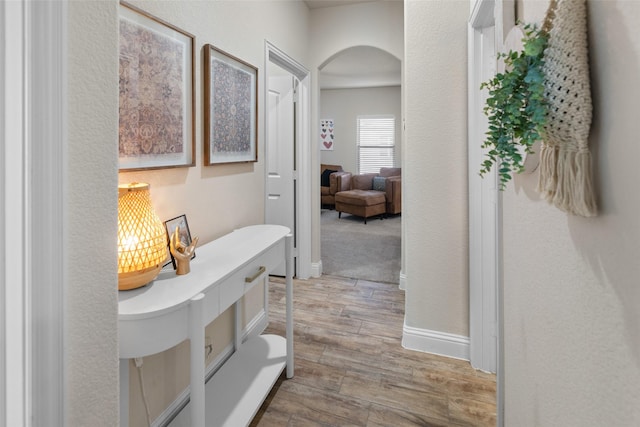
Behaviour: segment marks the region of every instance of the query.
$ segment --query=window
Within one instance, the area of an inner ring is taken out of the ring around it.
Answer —
[[[358,159],[358,173],[378,173],[381,167],[395,167],[395,161],[394,157],[395,149],[395,116],[357,116],[357,137]]]

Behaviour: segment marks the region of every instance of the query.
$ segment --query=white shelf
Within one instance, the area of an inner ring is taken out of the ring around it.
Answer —
[[[288,227],[263,224],[244,227],[197,248],[197,257],[192,262],[190,274],[177,276],[171,272],[160,276],[147,286],[135,290],[119,292],[119,330],[121,427],[128,427],[129,415],[129,363],[126,359],[146,356],[166,350],[187,339],[190,343],[190,401],[188,410],[183,410],[171,425],[190,427],[223,426],[238,427],[249,423],[286,365],[287,378],[293,377],[293,238]],[[286,267],[286,338],[270,335],[254,338],[242,345],[241,341],[242,296],[284,262]],[[235,305],[234,342],[237,351],[205,387],[204,367],[205,328],[231,305]]]
[[[261,335],[250,339],[244,343],[208,382],[205,387],[206,427],[239,427],[249,425],[285,367],[287,359],[286,344],[286,338],[276,335]],[[173,427],[191,427],[191,413],[189,403],[168,426]]]

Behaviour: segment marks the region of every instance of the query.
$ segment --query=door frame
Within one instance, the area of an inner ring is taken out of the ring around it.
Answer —
[[[479,91],[480,83],[496,71],[494,0],[478,0],[475,5],[469,23],[469,103],[468,107],[469,127],[468,143],[469,163],[469,273],[470,362],[475,368],[490,372],[496,372],[497,364],[497,299],[498,277],[499,218],[500,205],[497,175],[494,169],[482,178],[477,175],[485,154],[481,146],[487,127],[487,120],[482,112],[487,93]]]
[[[476,0],[472,5],[468,29],[468,77],[469,89],[468,110],[469,124],[469,261],[470,283],[470,331],[472,362],[474,353],[480,349],[474,348],[474,335],[478,330],[479,324],[484,328],[483,308],[487,298],[485,294],[486,289],[494,300],[496,309],[495,315],[496,353],[495,365],[497,389],[496,393],[497,411],[496,426],[504,427],[505,399],[504,374],[504,326],[502,226],[502,195],[498,188],[498,178],[494,171],[491,176],[484,177],[495,184],[487,197],[476,197],[479,192],[478,170],[484,153],[479,148],[479,138],[483,137],[481,120],[487,120],[478,114],[482,101],[478,83],[483,70],[482,49],[491,45],[490,40],[483,42],[483,29],[493,27],[492,54],[503,51],[504,27],[515,24],[515,2],[511,0]],[[494,249],[488,253],[483,253],[484,244],[482,239],[489,240]],[[479,276],[485,282],[476,287],[474,282]],[[497,72],[498,64],[494,58],[493,66]],[[492,278],[493,283],[486,283],[486,277]],[[487,268],[491,274],[486,274]]]
[[[66,269],[65,233],[66,229],[67,101],[67,1],[34,2],[22,0],[0,3],[0,41],[4,48],[0,57],[0,133],[4,136],[0,148],[0,275],[5,283],[11,283],[0,291],[0,326],[2,330],[0,347],[0,424],[29,426],[42,424],[65,425],[65,348],[64,301]]]
[[[496,395],[497,407],[497,426],[503,426],[503,388],[500,383],[503,376],[501,353],[501,307],[499,302],[501,246],[501,197],[498,187],[498,180],[495,169],[481,179],[478,175],[479,168],[484,156],[484,150],[480,147],[486,131],[487,119],[482,112],[486,95],[479,90],[480,84],[486,76],[496,71],[496,0],[476,0],[472,7],[468,28],[468,126],[469,232],[469,298],[470,362],[474,368],[497,373],[497,391]]]
[[[264,100],[268,99],[269,82],[268,63],[273,63],[295,76],[299,82],[297,93],[295,135],[297,170],[295,174],[296,183],[295,190],[295,200],[296,242],[296,277],[305,279],[310,277],[311,267],[311,152],[310,113],[311,107],[310,96],[311,74],[306,68],[267,40],[265,40],[265,55]],[[268,169],[265,166],[265,207],[267,195],[266,184]],[[265,127],[268,126],[268,109],[265,107]],[[265,134],[269,131],[265,128]]]

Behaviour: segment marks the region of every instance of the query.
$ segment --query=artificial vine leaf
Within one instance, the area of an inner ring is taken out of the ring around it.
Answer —
[[[531,147],[540,137],[540,131],[546,123],[547,111],[547,104],[544,97],[544,75],[542,68],[544,61],[544,52],[548,39],[548,34],[532,25],[526,25],[522,52],[511,51],[497,56],[504,59],[506,69],[505,73],[499,73],[491,79],[481,84],[480,89],[488,89],[488,96],[483,110],[489,121],[488,130],[482,148],[490,149],[481,165],[480,175],[484,176],[494,165],[499,164],[500,189],[504,190],[513,172],[519,173],[524,169],[523,158],[518,147],[522,147],[526,153],[532,153]]]

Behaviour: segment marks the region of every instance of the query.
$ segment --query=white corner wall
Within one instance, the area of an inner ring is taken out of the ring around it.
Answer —
[[[118,426],[118,402],[117,263],[117,139],[118,113],[117,0],[94,2],[69,2],[68,55],[68,198],[65,208],[68,220],[65,243],[67,254],[66,321],[66,424],[70,426]]]
[[[590,141],[600,213],[598,217],[586,219],[565,214],[540,199],[535,190],[537,175],[519,176],[504,194],[504,266],[505,426],[640,426],[640,195],[638,187],[640,181],[637,102],[640,97],[640,39],[637,34],[640,21],[640,2],[619,0],[607,1],[587,1],[588,8],[591,78],[594,113]],[[519,3],[519,15],[527,22],[540,22],[545,10],[539,2],[526,0]]]
[[[405,110],[406,120],[403,180],[403,219],[406,229],[406,286],[405,345],[423,350],[463,357],[468,348],[469,328],[467,178],[467,80],[466,63],[467,23],[470,5],[465,1],[431,1],[409,0],[405,2]]]

